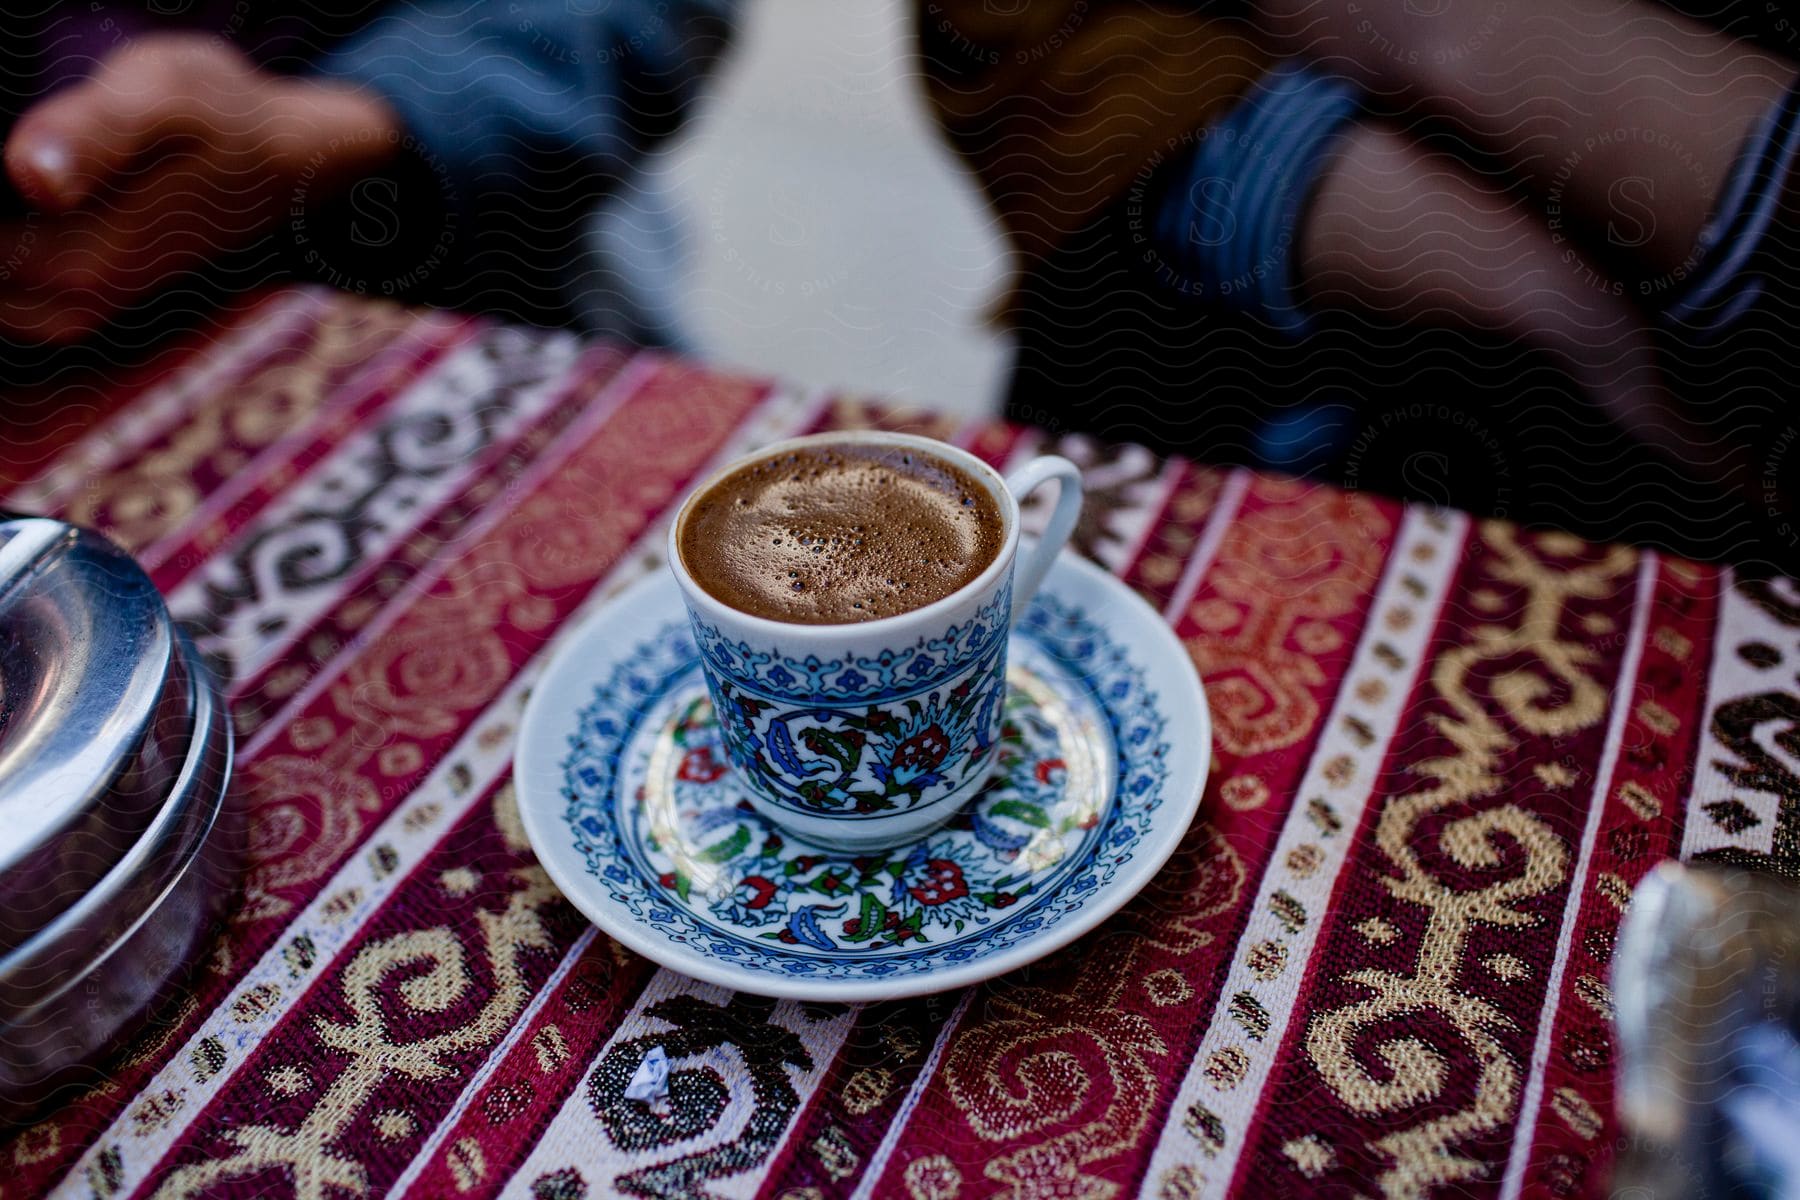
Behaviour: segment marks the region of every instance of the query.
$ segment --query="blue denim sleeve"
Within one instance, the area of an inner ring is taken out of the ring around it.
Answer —
[[[406,126],[410,176],[424,183],[404,190],[436,193],[445,225],[455,227],[455,262],[435,265],[439,278],[458,274],[466,287],[529,290],[573,252],[581,221],[595,200],[625,175],[642,152],[678,127],[701,82],[724,48],[737,0],[418,0],[393,6],[315,66],[321,74],[362,83],[383,96]],[[527,303],[508,305],[459,295],[451,302],[514,309],[527,318],[553,319]],[[415,217],[429,221],[429,206]]]

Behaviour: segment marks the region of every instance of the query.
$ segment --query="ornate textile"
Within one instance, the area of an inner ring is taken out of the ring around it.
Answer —
[[[0,1142],[0,1197],[597,1197],[842,1197],[1558,1196],[1603,1193],[1614,1143],[1608,960],[1629,890],[1658,859],[1676,855],[1800,868],[1800,586],[1268,477],[1214,470],[1129,447],[891,411],[861,396],[815,396],[666,359],[317,291],[296,289],[243,308],[216,340],[133,376],[128,395],[52,461],[11,465],[6,505],[91,522],[140,553],[229,684],[254,839],[243,899],[189,988],[82,1092]],[[1083,464],[1091,498],[1075,542],[1171,621],[1206,679],[1217,736],[1203,814],[1158,880],[1116,918],[1062,953],[986,986],[911,1002],[851,1008],[738,996],[654,967],[589,929],[535,866],[511,797],[509,756],[522,705],[560,628],[659,562],[669,507],[709,465],[791,432],[862,425],[927,430],[1004,467],[1051,448]],[[652,1045],[671,1061],[666,1108],[624,1099],[624,1087]]]

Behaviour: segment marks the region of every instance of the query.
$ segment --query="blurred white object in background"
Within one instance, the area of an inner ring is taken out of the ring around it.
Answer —
[[[748,5],[735,47],[688,134],[650,161],[633,191],[615,201],[595,232],[616,257],[645,264],[621,282],[680,348],[716,364],[865,392],[973,416],[997,413],[1011,358],[1010,341],[983,318],[1003,284],[1007,252],[998,224],[931,121],[911,59],[910,7],[899,0],[845,4],[822,0],[766,0]]]

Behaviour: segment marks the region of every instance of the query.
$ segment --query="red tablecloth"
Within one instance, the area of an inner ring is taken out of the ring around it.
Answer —
[[[242,902],[191,987],[88,1091],[0,1146],[0,1195],[319,1196],[852,1196],[1550,1195],[1601,1189],[1615,1144],[1608,960],[1631,886],[1668,855],[1799,860],[1800,589],[1666,558],[1331,490],[996,424],[963,425],[551,335],[301,289],[271,296],[206,344],[134,380],[135,395],[9,496],[9,506],[96,525],[135,550],[227,678],[255,844]],[[736,996],[651,966],[588,928],[532,862],[507,780],[520,706],[563,626],[659,562],[664,513],[704,468],[782,434],[875,422],[946,436],[998,464],[1051,448],[1084,464],[1091,498],[1078,545],[1168,614],[1204,675],[1215,717],[1215,759],[1201,818],[1152,888],[1101,930],[1035,967],[961,994],[856,1009]],[[643,1047],[681,1035],[668,1114],[621,1099]]]

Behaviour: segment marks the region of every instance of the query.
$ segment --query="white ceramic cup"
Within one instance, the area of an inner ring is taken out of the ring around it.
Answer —
[[[757,810],[788,833],[827,848],[854,851],[881,848],[914,839],[952,818],[984,784],[997,752],[1002,717],[1008,635],[1075,526],[1083,499],[1078,467],[1051,455],[1030,461],[1007,478],[960,448],[923,437],[877,432],[825,433],[777,443],[722,468],[701,482],[683,503],[669,531],[669,559],[687,604],[707,684],[733,768]],[[907,612],[858,623],[823,625],[784,622],[732,609],[699,586],[680,557],[682,530],[699,497],[740,466],[810,446],[848,443],[895,447],[950,463],[990,493],[1003,525],[1000,552],[974,580],[944,598]],[[1053,480],[1061,486],[1044,536],[1021,553],[1019,498]]]

